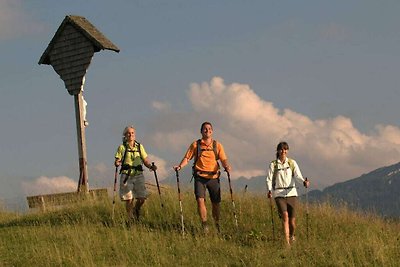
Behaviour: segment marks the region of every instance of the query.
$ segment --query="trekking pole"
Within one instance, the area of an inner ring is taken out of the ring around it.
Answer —
[[[309,217],[308,200],[308,187],[306,187],[306,231],[307,241],[309,238]],[[305,181],[308,181],[308,179],[306,176]]]
[[[244,199],[247,192],[248,185],[246,184],[243,191],[243,195],[242,198]],[[242,214],[242,205],[240,205],[239,208],[239,218]]]
[[[236,211],[235,203],[233,197],[233,193],[231,183],[230,175],[229,171],[226,171],[227,173],[229,186],[231,199],[232,204],[233,208],[233,212],[235,220],[235,224],[237,228],[238,226],[238,222],[237,218]]]
[[[275,240],[275,226],[274,219],[273,206],[272,195],[269,199],[270,207],[271,216],[272,232],[273,236],[273,240]]]
[[[162,201],[160,188],[157,175],[156,170],[153,168],[155,178],[158,191],[160,199],[161,206],[162,208],[164,207]],[[154,162],[152,162],[152,166],[154,167],[155,166]]]
[[[112,220],[114,220],[115,206],[116,201],[116,197],[117,181],[118,171],[118,167],[115,168],[114,182],[113,195],[112,212]]]
[[[247,191],[248,185],[246,184],[243,191],[243,195],[245,195]]]
[[[185,232],[184,221],[183,216],[183,212],[181,196],[180,187],[179,178],[179,174],[178,170],[175,170],[176,174],[177,184],[178,192],[178,196],[180,208],[181,224],[181,226],[182,236]]]

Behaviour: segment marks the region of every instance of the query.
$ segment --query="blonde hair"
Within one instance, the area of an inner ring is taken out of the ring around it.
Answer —
[[[123,131],[122,141],[125,142],[127,141],[126,136],[127,133],[129,129],[133,129],[136,133],[136,128],[135,130],[134,126],[130,125],[128,126],[126,126]]]

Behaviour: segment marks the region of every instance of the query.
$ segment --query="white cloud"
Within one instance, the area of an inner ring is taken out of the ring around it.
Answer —
[[[22,187],[25,194],[30,195],[34,195],[49,194],[56,193],[73,192],[77,190],[77,182],[66,176],[52,177],[42,176],[31,182],[22,182]]]
[[[32,35],[36,34],[44,29],[44,26],[40,23],[34,20],[32,16],[27,11],[23,6],[23,2],[19,0],[0,0],[0,40],[12,39],[27,34]]]
[[[156,170],[157,176],[157,177],[159,180],[160,181],[166,178],[172,174],[173,172],[172,166],[167,166],[167,162],[161,158],[151,154],[148,154],[148,159],[155,163],[157,167],[157,172]],[[155,176],[153,172],[150,172],[152,173],[146,175],[147,178],[150,182],[155,184]],[[150,179],[150,176],[154,176],[152,177]]]
[[[214,137],[223,144],[233,167],[232,178],[243,176],[249,177],[266,174],[266,166],[275,156],[276,144],[283,140],[287,141],[291,147],[289,155],[297,160],[304,175],[314,180],[316,185],[326,185],[356,177],[373,169],[395,163],[399,157],[400,129],[394,126],[377,126],[374,133],[367,135],[355,128],[350,118],[342,116],[317,120],[312,120],[306,116],[289,109],[279,110],[272,103],[262,99],[246,84],[233,83],[227,85],[221,77],[214,77],[210,82],[196,83],[191,84],[188,96],[195,112],[186,116],[188,119],[183,122],[175,122],[172,116],[176,117],[176,114],[163,114],[162,120],[170,123],[166,126],[160,125],[159,131],[152,134],[151,141],[159,140],[155,143],[158,148],[167,148],[170,152],[171,164],[180,160],[191,141],[199,138],[198,128],[202,121],[211,121],[214,125]],[[179,149],[181,154],[176,154]]]
[[[187,125],[185,126],[186,122],[181,124],[182,129],[175,129],[175,131],[169,132],[154,132],[152,135],[152,141],[156,147],[157,147],[170,150],[172,152],[179,152],[182,150],[182,146],[186,146],[191,140],[193,136],[193,132],[189,129],[183,129],[188,126]]]
[[[109,168],[109,166],[103,162],[95,164],[91,167],[91,171],[97,172],[95,173],[97,174],[104,174],[108,172]]]
[[[160,111],[167,111],[171,109],[171,104],[167,102],[153,101],[152,104],[151,104],[154,109]]]
[[[400,145],[400,129],[394,126],[388,125],[387,126],[381,125],[377,125],[376,128],[378,132],[378,136],[379,136],[381,140],[379,141],[384,142],[388,142],[389,144]]]

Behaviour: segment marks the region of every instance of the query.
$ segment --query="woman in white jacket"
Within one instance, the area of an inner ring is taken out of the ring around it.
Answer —
[[[309,181],[303,178],[299,167],[296,161],[287,157],[289,146],[287,142],[281,142],[277,145],[276,160],[273,160],[270,164],[266,179],[268,192],[268,198],[272,198],[273,195],[278,209],[279,215],[282,220],[286,244],[290,245],[295,239],[295,230],[296,226],[295,215],[295,211],[298,193],[296,187],[296,182],[301,183],[306,187],[309,187]]]

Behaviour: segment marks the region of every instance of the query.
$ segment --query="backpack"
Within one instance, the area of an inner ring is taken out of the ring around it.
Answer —
[[[143,171],[143,169],[142,165],[136,166],[130,166],[126,164],[124,164],[126,157],[127,153],[130,152],[134,153],[136,151],[128,149],[128,146],[126,142],[123,143],[125,150],[124,155],[122,159],[121,160],[121,166],[120,173],[124,170],[134,169],[139,171]],[[139,154],[141,161],[142,159],[141,149],[141,144],[135,140],[134,145],[134,146]],[[143,165],[143,160],[142,163]]]
[[[197,149],[195,154],[193,163],[192,170],[193,177],[194,177],[196,173],[195,166],[203,151],[210,151],[211,149],[201,149],[201,139],[199,139],[195,142],[197,142]],[[217,141],[215,140],[213,140],[213,150],[215,157],[216,162],[217,162],[218,168],[219,170],[219,161],[218,163],[219,158],[217,150]],[[220,174],[220,171],[218,171],[218,178]],[[214,172],[209,172],[212,174],[217,174]]]
[[[272,185],[273,189],[275,189],[276,179],[277,172],[279,171],[278,166],[278,161],[277,159],[273,161],[274,165],[274,170],[273,174]],[[293,160],[289,158],[287,158],[288,160],[289,168],[291,169],[292,173],[292,177],[293,177],[295,166]]]

